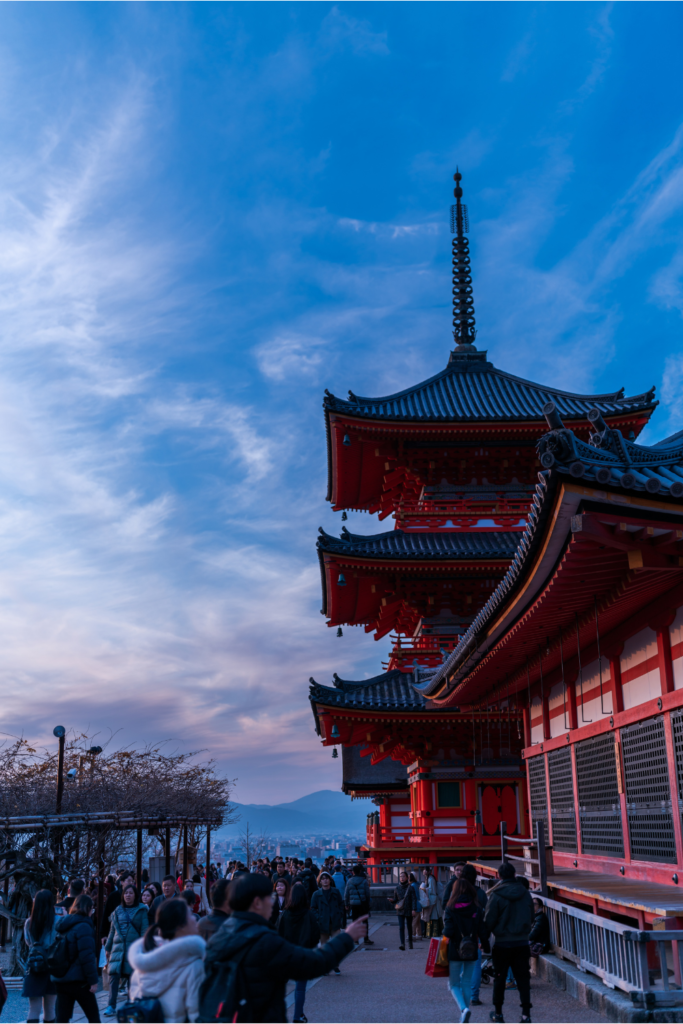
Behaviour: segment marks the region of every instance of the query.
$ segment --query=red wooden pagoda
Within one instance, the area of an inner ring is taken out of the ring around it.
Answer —
[[[596,410],[607,425],[634,441],[655,409],[654,389],[632,398],[622,393],[584,396],[529,382],[495,367],[476,346],[466,209],[462,203],[461,175],[456,174],[455,204],[452,208],[454,349],[445,370],[412,388],[379,399],[350,395],[347,401],[326,392],[324,403],[328,449],[328,498],[336,511],[359,510],[394,517],[394,531],[362,537],[344,530],[339,539],[320,531],[318,544],[325,615],[329,626],[361,625],[377,639],[393,633],[394,644],[384,677],[329,687],[312,684],[311,698],[322,742],[358,751],[367,765],[362,794],[371,795],[372,767],[390,757],[406,767],[410,798],[388,794],[379,784],[373,796],[382,809],[369,835],[368,852],[372,858],[402,855],[407,841],[431,860],[488,846],[501,820],[516,822],[521,835],[527,827],[526,798],[516,779],[523,777],[519,745],[514,738],[519,713],[509,704],[482,707],[474,698],[439,707],[427,682],[424,703],[403,708],[385,696],[389,679],[409,692],[413,681],[442,670],[444,660],[458,656],[462,640],[508,575],[525,530],[541,464],[535,442],[547,428],[541,410],[551,402],[581,441],[587,442],[593,429],[588,412]],[[445,779],[458,788],[457,814],[446,801]],[[402,819],[405,833],[398,842],[392,819]],[[448,823],[439,829],[425,827],[438,818]],[[352,781],[345,778],[344,788],[360,796]],[[362,709],[356,703],[361,692],[367,693]],[[484,717],[491,739],[484,741]]]

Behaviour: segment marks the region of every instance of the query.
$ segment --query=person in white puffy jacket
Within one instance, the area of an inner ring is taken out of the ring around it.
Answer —
[[[130,999],[157,998],[161,1004],[164,1020],[170,1024],[182,1024],[187,1021],[194,1022],[198,1019],[199,989],[204,977],[204,958],[206,943],[197,932],[197,922],[184,899],[174,898],[164,902],[158,909],[156,923],[147,930],[144,937],[131,944],[127,957],[133,970],[129,987]]]

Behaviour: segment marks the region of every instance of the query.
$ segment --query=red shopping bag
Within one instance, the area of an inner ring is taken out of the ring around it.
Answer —
[[[425,974],[431,977],[446,977],[450,974],[448,967],[441,966],[437,961],[441,942],[441,938],[435,937],[430,940],[428,952],[428,956],[425,970]]]

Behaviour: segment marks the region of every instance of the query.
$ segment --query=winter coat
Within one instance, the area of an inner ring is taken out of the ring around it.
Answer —
[[[142,937],[149,926],[149,916],[146,905],[142,904],[129,908],[121,903],[112,916],[110,929],[105,951],[109,954],[108,969],[110,974],[118,974],[129,975],[131,970],[127,957],[128,951],[133,942]]]
[[[272,930],[261,916],[246,911],[233,913],[228,921],[208,943],[206,958],[207,973],[213,962],[229,959],[243,944],[240,933],[256,925],[261,927],[261,934],[243,957],[241,974],[244,980],[247,1002],[244,1013],[238,1017],[238,1021],[247,1021],[251,1024],[282,1024],[287,1021],[285,1002],[285,988],[288,981],[307,980],[326,975],[354,948],[354,942],[346,932],[340,933],[319,949],[309,949],[294,945]]]
[[[38,973],[28,970],[24,977],[21,995],[26,998],[36,998],[56,994],[56,988],[47,971]],[[29,951],[35,946],[40,946],[46,955],[56,936],[56,924],[58,919],[56,918],[51,928],[45,930],[38,940],[34,939],[29,929],[30,919],[27,919],[24,925],[24,938]]]
[[[346,886],[344,899],[347,909],[360,906],[369,907],[370,899],[370,893],[368,881],[364,876],[353,875],[348,881]]]
[[[156,919],[156,914],[160,905],[170,899],[177,897],[177,891],[169,897],[167,897],[162,894],[155,898],[152,903],[150,913],[150,917],[153,924]]]
[[[131,1000],[146,998],[157,998],[161,1004],[164,1021],[174,1024],[197,1020],[199,991],[204,975],[203,959],[207,943],[198,935],[189,935],[168,941],[155,936],[155,949],[145,952],[143,939],[135,941],[129,951],[129,963],[134,968],[129,987]]]
[[[437,885],[433,875],[429,875],[428,878],[420,883],[422,921],[438,920],[442,915],[442,909],[441,902],[438,897]]]
[[[310,902],[314,893],[318,888],[317,880],[313,871],[311,868],[303,868],[305,869],[297,874],[295,881],[303,884],[310,904]]]
[[[282,903],[280,897],[275,893],[273,897],[273,908],[269,922],[270,926],[276,930],[280,919],[285,909],[285,901],[286,897],[282,897]]]
[[[541,910],[535,914],[529,937],[529,943],[541,943],[543,947],[543,952],[547,952],[550,948],[551,943],[549,921],[545,911]]]
[[[445,908],[449,901],[452,893],[452,890],[457,880],[457,879],[454,875],[449,881],[446,887],[443,897],[443,906]],[[485,892],[480,886],[475,886],[478,902],[483,911],[485,909],[487,902],[487,897]]]
[[[485,922],[490,931],[494,934],[497,946],[502,947],[528,946],[531,927],[534,917],[532,898],[528,890],[515,879],[501,881],[489,891],[485,917]]]
[[[343,897],[345,893],[346,883],[347,883],[346,876],[340,871],[335,873],[331,876],[335,885]]]
[[[313,895],[311,902],[311,911],[314,915],[321,933],[330,935],[344,927],[345,919],[345,911],[343,898],[336,886],[332,885],[328,890],[318,889]]]
[[[65,976],[53,979],[59,991],[59,985],[73,983],[89,987],[98,983],[98,963],[96,951],[94,926],[90,917],[82,914],[71,914],[58,920],[56,928],[58,935],[67,934],[68,954],[71,965]]]
[[[320,940],[320,930],[315,916],[309,908],[298,911],[288,909],[284,910],[278,922],[278,934],[292,944],[310,949],[314,948]]]
[[[208,942],[209,940],[228,918],[230,914],[218,909],[213,909],[210,914],[200,920],[198,927],[198,931],[202,938]]]
[[[465,901],[445,908],[443,934],[449,938],[448,949],[448,961],[462,961],[459,950],[461,938],[471,936],[475,941],[477,951],[474,956],[466,959],[471,960],[478,960],[478,943],[481,941],[487,953],[489,949],[488,944],[489,932],[485,924],[481,907],[476,902]]]
[[[396,886],[393,898],[393,902],[398,916],[410,918],[412,917],[413,910],[418,909],[415,905],[415,892],[410,882],[404,884],[400,883]],[[400,909],[397,905],[402,902]]]

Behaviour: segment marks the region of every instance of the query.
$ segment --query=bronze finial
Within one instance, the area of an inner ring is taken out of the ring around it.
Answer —
[[[455,352],[465,352],[474,351],[474,341],[476,334],[469,249],[469,242],[465,235],[469,230],[467,207],[461,203],[463,192],[460,183],[463,177],[457,168],[454,177],[456,184],[454,191],[456,203],[451,209],[451,231],[454,236],[452,252],[453,280],[453,331],[456,344]]]

